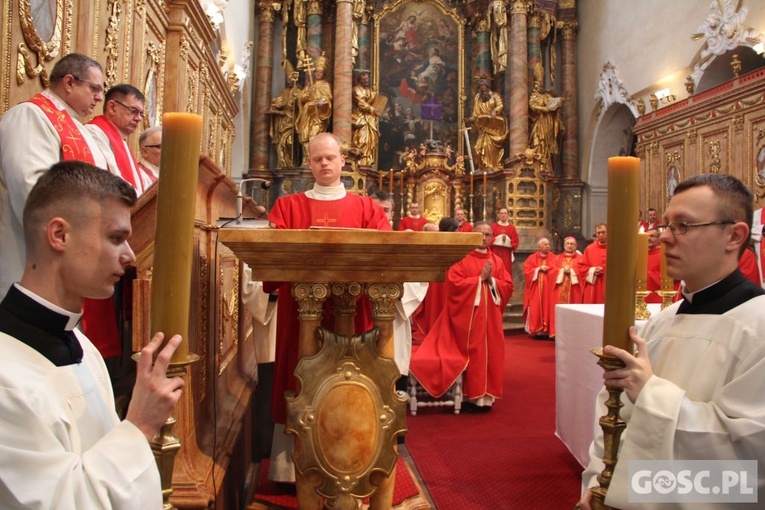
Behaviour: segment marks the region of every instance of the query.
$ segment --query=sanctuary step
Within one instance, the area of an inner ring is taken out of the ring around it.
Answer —
[[[516,301],[515,296],[510,301],[503,312],[503,329],[505,335],[522,333],[524,331],[524,327],[522,315],[522,296],[520,301]]]

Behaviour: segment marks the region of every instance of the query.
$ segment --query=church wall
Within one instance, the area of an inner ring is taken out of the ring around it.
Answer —
[[[688,97],[684,83],[705,41],[691,39],[710,12],[710,2],[687,0],[672,2],[653,0],[634,2],[628,0],[590,0],[579,2],[578,62],[580,157],[580,177],[586,181],[591,180],[583,213],[583,233],[587,233],[598,217],[605,217],[605,198],[604,175],[606,165],[588,157],[596,152],[602,158],[602,149],[593,151],[594,137],[598,133],[597,116],[599,101],[595,99],[600,75],[606,62],[614,64],[617,75],[627,92],[635,99],[642,98],[646,105],[646,111],[650,113],[649,94],[667,86],[678,102]],[[744,6],[749,10],[744,25],[765,33],[765,2],[744,0]],[[620,147],[615,146],[613,155],[617,155]],[[614,129],[622,129],[627,126],[619,126]]]
[[[247,56],[244,51],[244,47],[251,40],[253,44],[253,50],[248,59],[250,63],[244,85],[235,97],[239,110],[233,121],[236,134],[233,141],[232,152],[231,177],[237,180],[248,171],[250,146],[249,131],[249,122],[251,106],[252,89],[254,85],[253,77],[255,48],[257,48],[258,30],[255,20],[255,8],[252,2],[248,0],[232,0],[228,5],[223,13],[225,30],[224,47],[230,51],[230,60],[241,65]]]

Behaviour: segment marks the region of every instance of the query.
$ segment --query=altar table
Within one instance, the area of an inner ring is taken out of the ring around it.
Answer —
[[[597,365],[597,357],[589,351],[593,348],[602,346],[603,314],[604,304],[582,304],[578,305],[556,305],[556,337],[555,341],[556,363],[556,434],[584,468],[589,462],[588,448],[594,437],[596,416],[604,415],[607,409],[596,409],[596,397],[603,385],[603,369]],[[657,304],[648,304],[649,311],[653,314],[658,313],[661,306]],[[646,321],[637,321],[638,330]]]

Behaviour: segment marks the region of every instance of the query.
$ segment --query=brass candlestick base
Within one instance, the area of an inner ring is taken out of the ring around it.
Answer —
[[[163,500],[163,510],[176,510],[169,500],[173,492],[172,481],[175,457],[181,446],[180,439],[171,432],[177,420],[171,415],[154,438],[149,443],[157,464],[160,475]],[[188,353],[186,360],[170,362],[167,372],[167,378],[178,377],[185,378],[187,372],[186,367],[200,360],[199,355]],[[140,359],[140,352],[133,354],[132,359],[136,360]]]
[[[656,291],[662,299],[661,308],[662,310],[671,305],[674,297],[677,291],[673,289],[667,290],[663,290]]]
[[[604,434],[604,453],[603,462],[605,466],[602,472],[598,475],[597,479],[600,485],[590,489],[592,494],[591,506],[593,510],[608,510],[612,508],[605,504],[605,500],[617,460],[621,434],[626,427],[626,422],[620,418],[620,409],[623,405],[621,399],[622,389],[606,385],[610,397],[605,403],[608,413],[600,418],[599,422]],[[616,357],[604,355],[601,348],[590,351],[599,358],[598,365],[607,371],[624,368],[624,363]]]
[[[646,290],[636,290],[635,315],[635,320],[645,320],[649,319],[651,315],[646,303],[645,298],[651,293]]]

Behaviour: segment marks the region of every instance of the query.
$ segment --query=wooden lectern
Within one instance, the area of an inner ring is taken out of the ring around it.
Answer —
[[[396,436],[405,432],[406,395],[395,393],[394,384],[399,374],[394,362],[393,323],[396,302],[403,294],[403,282],[442,281],[447,269],[481,244],[481,235],[474,233],[388,232],[369,230],[318,229],[314,230],[274,230],[220,229],[219,240],[252,268],[254,279],[292,282],[292,293],[298,303],[300,323],[300,359],[296,372],[299,382],[299,394],[287,397],[287,432],[296,436],[295,455],[298,501],[301,509],[320,510],[325,497],[335,501],[335,508],[356,508],[356,499],[369,496],[372,510],[386,510],[391,508],[397,455]],[[352,338],[356,300],[363,292],[371,302],[373,319],[377,331]],[[335,333],[319,330],[324,300],[334,297]]]

